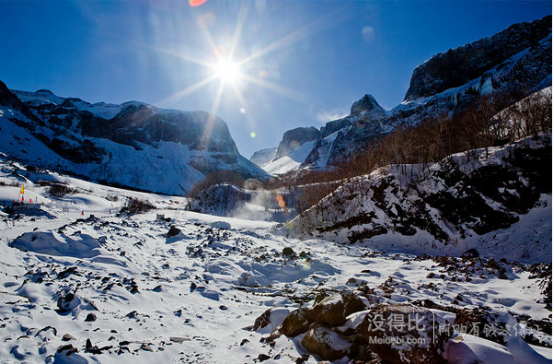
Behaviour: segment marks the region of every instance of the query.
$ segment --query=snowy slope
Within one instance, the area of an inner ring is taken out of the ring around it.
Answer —
[[[23,184],[25,199],[39,200],[40,209],[19,210],[13,215],[4,214],[0,224],[0,326],[0,357],[4,363],[155,363],[249,363],[263,361],[277,363],[303,362],[313,364],[321,359],[320,354],[310,354],[303,345],[306,334],[268,338],[269,333],[281,324],[290,311],[312,307],[321,295],[330,295],[327,304],[341,303],[332,296],[335,292],[352,292],[364,302],[368,309],[351,314],[342,329],[360,330],[368,312],[381,305],[411,304],[421,310],[432,301],[434,316],[454,319],[466,312],[482,313],[489,324],[513,329],[504,346],[488,332],[476,337],[468,333],[451,337],[444,355],[450,363],[468,363],[463,358],[474,358],[490,364],[539,363],[551,360],[551,349],[529,345],[517,337],[524,336],[535,345],[551,345],[551,326],[550,309],[545,308],[544,284],[552,277],[544,276],[540,267],[502,262],[495,264],[486,258],[442,259],[378,250],[359,245],[342,245],[315,238],[300,240],[278,234],[273,223],[216,217],[182,211],[186,199],[123,190],[82,181],[55,173],[27,170],[23,166],[0,159],[0,197],[6,200],[17,199]],[[149,200],[158,210],[136,215],[116,214],[130,196]],[[74,193],[58,198],[49,196],[48,187],[41,181],[62,182],[75,189]],[[350,345],[339,331],[327,331],[333,347]],[[258,319],[269,308],[275,309],[266,325]],[[347,363],[349,358],[338,358],[334,363]]]
[[[11,118],[16,118],[20,120],[28,120],[25,116],[18,112],[8,108],[0,106],[0,143],[3,147],[3,151],[9,150],[12,157],[27,161],[37,160],[36,163],[50,165],[48,164],[56,165],[65,162],[62,158],[47,147],[26,129],[10,121]]]
[[[389,249],[418,254],[443,254],[460,255],[470,249],[476,249],[481,254],[499,259],[503,258],[531,263],[538,262],[552,262],[552,190],[548,179],[552,170],[543,166],[551,164],[551,134],[537,138],[526,138],[513,145],[478,150],[457,154],[428,166],[416,165],[385,167],[367,176],[353,178],[317,204],[287,224],[287,230],[295,236],[315,236],[342,243],[363,243],[375,249]]]
[[[264,170],[271,174],[277,175],[286,173],[299,167],[307,157],[312,150],[316,142],[317,141],[308,141],[299,146],[298,148],[289,152],[285,155],[266,164],[263,167]]]
[[[274,160],[277,150],[277,148],[266,148],[268,149],[263,149],[256,152],[251,156],[249,160],[253,163],[257,165],[261,168],[262,168],[269,163]]]
[[[268,174],[239,154],[224,121],[217,117],[201,111],[193,112],[160,109],[144,103],[133,101],[118,105],[102,103],[91,104],[80,99],[60,97],[45,89],[34,92],[18,91],[10,92],[4,84],[0,83],[0,125],[2,129],[0,151],[37,167],[67,171],[90,179],[150,191],[178,195],[186,194],[194,185],[212,173],[221,170],[232,170],[248,178],[267,178]]]

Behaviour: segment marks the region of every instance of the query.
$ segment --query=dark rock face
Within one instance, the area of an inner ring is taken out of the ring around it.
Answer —
[[[551,34],[552,17],[548,16],[542,19],[533,22],[516,24],[497,34],[437,55],[415,69],[412,76],[409,88],[405,97],[405,101],[412,101],[419,98],[431,96],[450,88],[460,86],[478,77],[490,69],[500,64],[510,57],[528,48],[539,48],[539,41]]]
[[[364,97],[354,103],[351,107],[351,116],[359,117],[368,116],[377,117],[384,116],[385,111],[372,96],[367,93]]]
[[[12,93],[3,82],[0,81],[0,104],[9,107],[16,108],[14,109],[19,109],[23,108],[23,104],[21,102],[17,97],[17,96]]]
[[[45,124],[35,116],[21,101],[15,94],[11,92],[5,84],[0,80],[0,105],[5,106],[18,111],[38,125],[42,126]],[[34,131],[35,125],[18,120],[14,120],[16,124]]]
[[[314,127],[302,127],[291,130],[284,133],[283,138],[278,148],[275,158],[277,159],[282,157],[294,150],[299,148],[303,144],[309,141],[320,139],[319,138],[321,134],[319,130]]]
[[[179,112],[181,111],[159,113],[145,105],[130,104],[125,106],[123,110],[112,119],[100,123],[94,118],[85,119],[81,125],[83,134],[93,136],[107,138],[119,143],[135,146],[137,142],[152,145],[161,141],[175,142],[190,146],[193,150],[223,153],[238,153],[236,146],[230,135],[227,125],[220,118],[202,111],[194,112]]]

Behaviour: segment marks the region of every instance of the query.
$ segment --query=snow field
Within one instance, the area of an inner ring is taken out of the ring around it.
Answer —
[[[250,330],[256,319],[269,308],[276,308],[271,328],[278,326],[287,313],[301,306],[310,308],[318,294],[354,290],[365,285],[390,304],[429,299],[440,305],[467,309],[486,306],[502,317],[528,316],[535,320],[549,320],[550,312],[541,301],[541,278],[530,278],[529,272],[517,265],[506,265],[506,280],[489,270],[462,273],[463,263],[452,260],[460,267],[451,272],[435,260],[398,252],[388,247],[377,249],[362,244],[342,245],[315,238],[301,240],[280,234],[274,223],[212,216],[183,211],[185,199],[115,189],[53,174],[46,175],[51,179],[67,183],[78,191],[62,198],[50,198],[45,187],[34,183],[45,176],[34,172],[15,174],[5,165],[1,177],[0,195],[7,199],[20,193],[19,183],[25,183],[25,198],[33,194],[46,205],[35,211],[21,211],[18,218],[3,215],[0,224],[0,343],[0,357],[4,362],[53,363],[116,363],[131,361],[139,363],[228,363],[251,362],[267,357],[267,362],[291,363],[307,352],[301,345],[303,334],[293,339],[282,336],[271,345],[260,340],[269,332]],[[457,353],[471,353],[488,363],[523,362],[512,351],[486,340],[464,335],[464,346],[453,350],[451,363],[465,363]],[[160,208],[150,213],[128,216],[115,214],[126,202],[123,194],[148,200]],[[520,329],[551,345],[551,336],[539,332],[521,321]],[[523,357],[537,354],[524,344],[519,351]],[[178,234],[168,237],[171,226],[178,229]],[[540,353],[551,359],[550,351],[539,348]],[[318,359],[310,355],[306,363],[316,363]],[[291,248],[294,255],[284,254],[284,248]]]

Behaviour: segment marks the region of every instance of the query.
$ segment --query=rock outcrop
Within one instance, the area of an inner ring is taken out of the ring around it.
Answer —
[[[451,88],[461,86],[479,77],[489,70],[499,65],[509,58],[527,49],[533,50],[541,47],[540,41],[551,35],[552,17],[548,16],[542,19],[532,22],[515,24],[506,29],[494,35],[448,51],[434,56],[426,62],[415,69],[412,76],[409,88],[405,97],[405,101],[412,101],[420,98],[432,96]],[[539,74],[539,78],[528,85],[533,85],[541,81],[544,76]]]
[[[336,361],[345,357],[350,359],[366,361],[371,359],[380,358],[392,363],[422,363],[441,364],[446,362],[442,356],[452,332],[440,330],[448,325],[447,321],[429,309],[406,304],[383,303],[383,299],[370,293],[346,290],[325,298],[310,308],[301,308],[290,312],[283,321],[283,315],[288,310],[277,308],[269,309],[257,318],[253,328],[260,333],[269,333],[266,342],[272,342],[282,335],[292,338],[300,336],[302,346],[311,354],[320,360]],[[270,333],[267,328],[273,328]]]
[[[291,130],[284,133],[282,141],[280,143],[276,153],[275,158],[276,159],[280,158],[297,149],[303,144],[309,141],[316,140],[320,137],[320,131],[314,127],[302,127]]]

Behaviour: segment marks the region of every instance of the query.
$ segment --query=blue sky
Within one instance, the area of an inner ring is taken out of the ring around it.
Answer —
[[[90,102],[119,103],[132,100],[143,101],[159,107],[183,110],[205,110],[217,114],[226,121],[241,153],[249,158],[255,150],[277,146],[284,131],[301,126],[322,126],[325,122],[348,113],[352,103],[368,92],[388,110],[403,101],[413,69],[435,54],[496,33],[517,22],[536,20],[552,13],[552,1],[457,1],[443,0],[383,1],[251,0],[247,1],[207,0],[202,6],[192,7],[184,0],[41,0],[0,0],[0,29],[2,49],[0,57],[0,79],[13,89],[34,91],[45,87],[62,97],[77,97]],[[218,64],[218,59],[231,57],[238,64],[241,75],[233,82],[222,83],[211,66]]]

